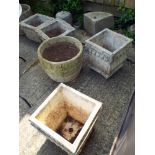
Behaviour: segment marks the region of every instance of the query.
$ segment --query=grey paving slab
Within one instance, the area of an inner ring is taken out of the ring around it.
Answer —
[[[22,73],[26,67],[34,61],[37,57],[37,49],[39,45],[40,44],[34,43],[36,42],[31,41],[24,36],[20,36],[19,38],[20,42],[19,47],[19,56],[25,59],[26,61],[25,63],[21,58],[19,61],[19,75],[22,76]]]
[[[74,37],[80,40],[82,44],[85,44],[85,40],[86,40],[92,36],[90,35],[85,31],[80,29],[75,31],[74,30],[73,37]]]
[[[19,117],[20,119],[26,115],[29,109],[28,105],[27,105],[23,99],[19,98]]]
[[[118,140],[115,147],[114,151],[112,155],[135,155],[135,96],[132,101],[126,118],[124,123],[123,124]]]
[[[32,105],[36,104],[36,103],[40,98],[52,85],[55,86],[56,86],[54,81],[51,80],[44,72],[41,68],[40,65],[37,65],[33,67],[20,78],[19,83],[20,87],[19,88],[20,95],[26,99]]]
[[[102,76],[96,72],[90,69],[85,65],[78,77],[74,80],[66,84],[102,102],[103,103],[103,107],[98,120],[95,125],[94,129],[80,155],[101,155],[108,154],[111,148],[114,139],[116,135],[118,135],[119,131],[129,105],[129,100],[132,92],[134,88],[134,64],[127,61],[122,69],[121,69],[110,78],[107,80]],[[39,132],[31,126],[28,120],[29,117],[45,99],[55,88],[58,84],[50,79],[44,72],[38,64],[29,69],[29,71],[22,75],[19,82],[20,88],[19,87],[20,94],[24,97],[32,104],[32,108],[27,109],[26,105],[20,106],[21,110],[19,111],[23,114],[20,119],[20,155],[57,155],[65,155],[67,154],[48,140]],[[23,40],[27,43],[29,40]],[[21,105],[23,104],[21,100]],[[20,39],[20,43],[22,42]]]

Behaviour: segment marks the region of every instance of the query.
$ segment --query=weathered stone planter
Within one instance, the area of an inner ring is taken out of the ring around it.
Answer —
[[[25,4],[21,4],[22,9],[22,13],[20,17],[19,21],[21,21],[27,18],[32,15],[31,7],[29,5]]]
[[[31,17],[32,12],[31,11],[31,7],[29,5],[25,4],[21,4],[22,9],[22,13],[19,19],[19,23],[20,22],[25,19],[29,17],[30,15]],[[19,25],[19,34],[21,35],[25,34],[24,33],[21,29]]]
[[[76,78],[80,71],[82,66],[83,54],[83,49],[82,45],[80,41],[72,37],[66,36],[63,36],[59,37],[54,37],[50,39],[45,40],[39,47],[38,50],[38,57],[40,61],[42,67],[45,72],[54,80],[58,82],[67,82],[72,80],[75,78]],[[56,62],[50,61],[49,61],[42,56],[43,53],[45,49],[57,43],[61,43],[62,42],[71,43],[77,47],[78,49],[78,53],[72,58],[65,61]]]
[[[102,105],[102,103],[95,100],[75,90],[74,89],[63,84],[60,84],[49,96],[41,105],[32,115],[30,118],[30,120],[33,126],[40,130],[45,136],[69,154],[76,155],[80,152],[89,135],[90,134],[95,123],[98,117],[98,114],[100,109]]]
[[[50,17],[40,14],[36,14],[32,16],[31,16],[24,20],[20,22],[20,26],[22,31],[23,31],[27,38],[36,42],[39,42],[40,44],[41,40],[40,37],[37,32],[36,32],[39,27],[40,26],[44,23],[50,20],[52,20],[55,18]]]
[[[90,67],[91,68],[101,74],[106,78],[108,78],[113,74],[120,68],[122,67],[125,60],[126,60],[127,56],[128,49],[131,44],[132,41],[133,40],[128,38],[109,29],[104,29],[104,30],[98,33],[87,40],[86,41],[85,47],[85,51],[87,55],[88,60],[88,64]]]
[[[37,31],[39,36],[40,36],[41,40],[43,41],[50,38],[60,36],[72,35],[75,30],[75,28],[74,28],[69,24],[63,20],[59,19],[55,19],[51,21],[49,21],[45,23],[41,26],[39,28]],[[54,33],[51,32],[53,31]]]
[[[61,11],[56,14],[56,18],[62,19],[63,20],[70,24],[72,24],[72,16],[70,12],[65,11]]]
[[[114,24],[114,18],[112,14],[105,12],[88,12],[90,13],[85,13],[84,16],[84,27],[87,32],[92,35],[93,35],[99,32],[105,28],[113,28]]]

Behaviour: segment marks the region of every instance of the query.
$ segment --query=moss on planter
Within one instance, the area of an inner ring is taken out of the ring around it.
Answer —
[[[72,80],[75,78],[76,78],[80,71],[82,66],[83,54],[83,49],[82,45],[80,41],[72,37],[66,36],[62,36],[64,37],[55,37],[47,40],[42,43],[38,49],[38,55],[41,65],[43,69],[51,78],[52,79],[58,82],[67,82]],[[74,57],[66,61],[56,62],[49,61],[43,58],[42,55],[43,52],[45,48],[49,47],[52,43],[53,44],[59,42],[68,42],[74,44],[77,48],[78,46],[79,52]]]

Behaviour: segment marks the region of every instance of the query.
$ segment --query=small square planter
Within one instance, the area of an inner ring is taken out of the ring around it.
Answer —
[[[101,74],[106,78],[108,78],[112,75],[120,68],[124,65],[123,64],[127,57],[127,53],[132,41],[132,39],[130,39],[124,36],[109,29],[104,29],[104,30],[98,33],[87,40],[86,39],[85,50],[86,55],[87,53],[88,63],[89,67]]]
[[[74,28],[69,24],[63,20],[57,18],[52,21],[49,21],[45,23],[41,26],[39,27],[38,32],[39,35],[42,41],[43,41],[50,38],[60,36],[72,35],[72,34],[75,30],[75,28]]]
[[[85,13],[84,16],[84,27],[87,32],[92,35],[96,34],[97,33],[106,28],[113,28],[114,26],[114,18],[112,14],[105,12],[87,12],[89,13]]]
[[[37,14],[33,15],[26,19],[20,22],[20,27],[22,31],[23,31],[27,38],[36,42],[39,42],[40,44],[41,40],[37,32],[36,32],[39,27],[44,23],[50,20],[52,20],[55,18],[50,17],[40,14]]]
[[[102,103],[95,100],[77,91],[72,88],[65,85],[61,83],[49,96],[41,105],[32,115],[30,118],[30,120],[33,126],[40,130],[44,135],[61,148],[69,154],[76,155],[80,152],[82,147],[86,141],[98,117],[98,114],[101,107]]]

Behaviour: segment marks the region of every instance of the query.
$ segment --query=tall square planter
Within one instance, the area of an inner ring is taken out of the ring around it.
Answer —
[[[48,138],[54,143],[64,150],[69,154],[76,155],[80,152],[94,125],[98,117],[98,114],[101,107],[102,103],[95,100],[77,91],[72,88],[65,85],[61,83],[50,95],[41,105],[32,115],[30,119],[32,125],[38,129]]]
[[[20,27],[22,31],[23,31],[27,38],[36,42],[39,42],[40,44],[41,40],[37,32],[37,29],[44,23],[50,20],[50,21],[54,19],[55,18],[50,17],[40,14],[35,14],[20,22]]]
[[[132,41],[132,39],[130,39],[124,36],[109,29],[105,29],[100,32],[96,34],[87,40],[86,41],[85,48],[85,52],[87,56],[88,60],[88,63],[89,67],[96,71],[105,77],[106,79],[113,75],[117,70],[123,66],[123,64],[127,57],[127,53]]]
[[[51,21],[49,21],[41,25],[37,31],[42,41],[43,41],[50,38],[60,36],[72,35],[75,30],[75,28],[74,28],[69,24],[63,20],[57,18]]]

